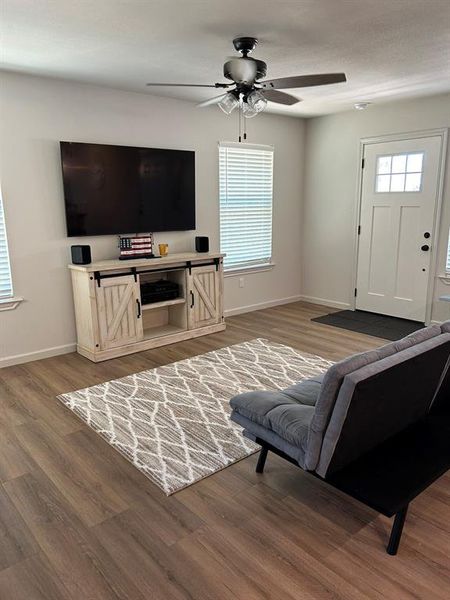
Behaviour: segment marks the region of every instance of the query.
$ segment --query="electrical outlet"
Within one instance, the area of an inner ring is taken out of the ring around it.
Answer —
[[[240,277],[239,280],[239,288],[244,288],[244,277]]]

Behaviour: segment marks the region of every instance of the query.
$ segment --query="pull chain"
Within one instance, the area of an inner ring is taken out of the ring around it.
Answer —
[[[242,140],[246,141],[247,139],[247,134],[246,119],[244,115],[243,114],[243,98],[244,97],[240,96],[239,101],[239,110],[238,108],[239,116],[239,141],[241,144]]]
[[[239,141],[241,144],[242,140],[242,99],[243,98],[239,97],[239,105],[238,109],[239,113]]]

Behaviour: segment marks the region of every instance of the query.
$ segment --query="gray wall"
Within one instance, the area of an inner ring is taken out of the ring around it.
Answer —
[[[75,239],[66,238],[58,141],[65,140],[191,149],[196,150],[197,170],[197,233],[210,236],[213,251],[219,248],[217,141],[237,139],[237,118],[224,116],[216,107],[200,110],[186,102],[93,86],[22,75],[3,74],[0,93],[0,181],[5,206],[15,294],[26,299],[17,309],[0,313],[0,366],[21,360],[72,350],[76,342],[70,281],[67,264],[70,260],[69,246],[80,241],[92,244],[94,260],[117,256],[116,236]],[[238,277],[227,277],[225,285],[225,305],[229,314],[301,297],[346,306],[351,302],[354,226],[359,143],[362,137],[450,126],[450,95],[443,95],[411,101],[374,106],[363,112],[354,111],[305,120],[265,114],[249,121],[249,142],[275,145],[273,246],[275,266],[272,270],[246,275],[244,288],[239,287]],[[447,172],[439,245],[439,272],[443,272],[450,219],[450,178]],[[169,241],[171,252],[192,250],[194,232],[157,234],[156,241]],[[433,317],[438,321],[449,317],[449,306],[435,302]],[[450,289],[437,279],[435,297]]]
[[[0,176],[10,246],[14,291],[25,300],[17,309],[0,313],[0,366],[16,360],[71,350],[75,341],[75,330],[69,273],[66,267],[70,260],[69,245],[79,242],[92,244],[94,260],[117,257],[117,238],[113,236],[77,239],[66,237],[58,140],[65,140],[187,149],[196,150],[197,198],[197,232],[211,237],[212,251],[219,248],[218,191],[218,140],[236,141],[238,133],[237,115],[227,117],[216,107],[199,110],[191,103],[147,95],[29,76],[3,74],[1,83]],[[237,277],[227,277],[225,287],[225,307],[230,311],[238,311],[267,303],[298,298],[300,291],[299,265],[300,259],[301,204],[304,122],[298,119],[264,114],[248,122],[249,142],[275,145],[273,249],[276,265],[272,270],[245,276],[245,288],[239,288]],[[171,252],[193,250],[194,232],[157,234],[156,241],[169,241]]]
[[[302,229],[302,297],[347,308],[352,302],[355,210],[357,201],[357,181],[359,161],[359,144],[360,138],[450,127],[450,94],[405,101],[371,106],[366,110],[340,113],[308,120],[306,126],[305,165]],[[447,158],[442,216],[439,231],[439,238],[436,250],[438,254],[438,274],[444,273],[450,222],[450,176]],[[436,277],[432,319],[439,320],[450,318],[450,306],[437,300],[440,295],[450,292],[450,288]]]

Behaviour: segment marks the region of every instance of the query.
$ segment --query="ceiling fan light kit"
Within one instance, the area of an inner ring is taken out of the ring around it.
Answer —
[[[267,66],[265,62],[248,56],[259,43],[255,37],[238,37],[233,40],[234,47],[242,56],[230,58],[224,65],[223,70],[224,77],[233,83],[197,84],[192,84],[192,87],[232,88],[223,95],[207,100],[197,106],[202,107],[217,104],[224,113],[229,114],[239,107],[240,137],[241,142],[241,116],[251,118],[264,111],[268,101],[288,106],[293,105],[301,101],[299,98],[278,90],[283,89],[308,87],[345,82],[346,78],[345,73],[320,74],[297,76],[261,81],[267,75]],[[147,86],[185,86],[189,88],[189,84],[178,84],[148,83]],[[244,131],[244,140],[247,135]]]

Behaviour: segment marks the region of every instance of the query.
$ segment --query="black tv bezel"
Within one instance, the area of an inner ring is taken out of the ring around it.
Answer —
[[[127,235],[132,235],[140,233],[176,232],[181,231],[196,231],[197,210],[196,183],[196,151],[189,149],[162,148],[158,147],[138,146],[134,146],[119,144],[113,144],[97,142],[92,142],[59,140],[62,182],[63,188],[66,229],[67,238],[80,238]],[[81,234],[69,232],[67,196],[66,189],[66,183],[64,175],[64,167],[62,149],[63,151],[63,144],[80,144],[92,146],[107,146],[123,148],[151,150],[158,150],[189,153],[193,155],[194,178],[193,185],[194,200],[193,213],[193,228],[188,228],[184,227],[180,228],[144,230],[134,231],[115,231],[108,233],[95,233]]]

